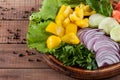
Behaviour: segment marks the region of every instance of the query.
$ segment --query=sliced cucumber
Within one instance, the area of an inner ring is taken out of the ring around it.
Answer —
[[[112,39],[117,42],[120,42],[120,25],[119,27],[115,27],[110,31],[110,35],[111,39]]]
[[[99,29],[103,29],[106,33],[107,34],[109,35],[111,30],[115,27],[119,26],[119,24],[114,18],[110,17],[107,17],[101,21],[98,27]]]
[[[89,24],[91,28],[95,28],[98,27],[99,23],[105,18],[106,18],[106,17],[102,15],[97,13],[98,14],[94,14],[89,17]]]

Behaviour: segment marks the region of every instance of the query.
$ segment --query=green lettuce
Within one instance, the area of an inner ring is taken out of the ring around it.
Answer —
[[[81,4],[79,3],[84,3],[85,5],[86,1],[87,0],[59,0],[59,5],[65,4],[66,5],[70,5],[71,7],[75,7],[76,6]]]
[[[49,35],[50,37],[50,34],[45,31],[46,26],[51,22],[49,21],[47,21],[35,24],[37,23],[32,21],[31,20],[30,24],[27,35],[27,39],[28,45],[30,48],[34,48],[41,52],[45,53],[45,51],[46,53],[48,49],[46,45],[46,41]]]
[[[111,2],[110,4],[110,0],[86,0],[86,2],[89,6],[90,4],[90,7],[98,13],[99,13],[106,16],[111,16],[112,14],[113,8]]]
[[[49,50],[48,49],[46,45],[46,41],[48,37],[49,35],[50,37],[50,33],[47,33],[45,30],[46,26],[52,21],[54,21],[55,17],[56,16],[59,9],[58,3],[57,0],[44,0],[43,3],[43,5],[39,12],[35,13],[34,13],[30,16],[30,20],[29,25],[27,36],[27,43],[29,48],[34,48],[38,50],[40,52],[45,53]]]
[[[54,21],[55,17],[56,16],[60,6],[58,4],[58,0],[44,0],[42,4],[43,5],[41,9],[40,7],[40,11],[32,14],[30,17],[30,20],[37,22],[43,22],[49,20]]]

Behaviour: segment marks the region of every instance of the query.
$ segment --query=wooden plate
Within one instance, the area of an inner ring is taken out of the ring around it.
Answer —
[[[86,80],[90,79],[94,80],[92,79],[100,79],[109,78],[117,75],[120,74],[120,63],[115,64],[110,66],[101,68],[96,70],[86,70],[79,68],[72,67],[68,66],[65,66],[59,61],[54,57],[51,55],[41,54],[42,58],[43,58],[45,63],[46,63],[53,69],[64,74],[74,78],[81,79],[86,79]]]

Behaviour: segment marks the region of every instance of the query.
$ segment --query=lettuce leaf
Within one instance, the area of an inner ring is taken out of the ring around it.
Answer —
[[[45,31],[46,26],[50,23],[50,21],[46,21],[44,22],[38,23],[31,21],[30,24],[27,35],[27,43],[30,48],[34,48],[41,52],[45,52],[43,53],[47,52],[48,48],[47,50],[46,44],[46,41],[49,35],[50,37],[50,34]]]
[[[112,14],[113,8],[112,7],[112,3],[111,5],[110,0],[86,0],[86,2],[89,6],[90,4],[90,7],[98,13],[99,13],[106,16],[111,16]]]
[[[35,13],[34,13],[30,16],[30,20],[29,25],[27,36],[27,43],[29,48],[34,48],[38,50],[39,52],[46,53],[48,49],[46,45],[46,41],[49,35],[50,36],[51,34],[46,32],[45,29],[48,24],[52,21],[54,21],[55,17],[56,16],[59,9],[58,2],[57,0],[44,0],[43,3],[43,5],[39,12]]]
[[[59,9],[58,0],[44,0],[43,3],[43,5],[41,9],[40,10],[40,11],[42,14],[41,13],[42,19],[47,20],[49,19],[54,20],[56,16]]]
[[[76,6],[81,4],[79,3],[84,3],[85,5],[86,1],[87,0],[58,0],[60,1],[59,4],[63,5],[61,4],[70,5],[71,7],[75,7]]]
[[[58,0],[43,0],[42,6],[43,5],[41,9],[40,7],[40,11],[32,14],[30,17],[30,20],[37,22],[43,22],[47,20],[54,20],[55,19],[55,15],[56,16],[60,6],[58,4]]]

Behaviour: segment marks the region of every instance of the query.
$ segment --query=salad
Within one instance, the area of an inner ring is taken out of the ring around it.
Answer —
[[[48,54],[52,55],[57,59],[63,63],[63,65],[68,66],[79,67],[85,69],[91,70],[100,68],[101,67],[111,65],[120,62],[120,48],[119,44],[120,40],[120,1],[118,0],[43,0],[42,7],[39,12],[34,13],[30,16],[30,20],[29,27],[27,35],[27,43],[29,47],[29,48],[33,48],[40,52],[44,54]]]

